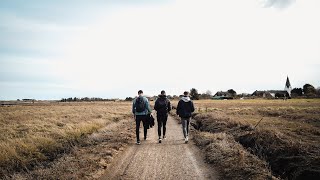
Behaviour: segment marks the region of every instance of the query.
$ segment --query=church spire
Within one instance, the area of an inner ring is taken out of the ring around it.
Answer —
[[[288,75],[287,78],[284,90],[288,92],[289,94],[290,97],[291,95],[291,91],[292,89],[289,79]]]
[[[287,77],[285,88],[291,88],[291,86],[288,76]]]

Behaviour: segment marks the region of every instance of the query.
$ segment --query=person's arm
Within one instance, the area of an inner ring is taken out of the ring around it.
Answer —
[[[181,101],[179,101],[176,109],[176,113],[178,116],[180,111],[181,105]]]
[[[195,110],[193,102],[191,100],[191,112],[194,112]]]
[[[146,105],[148,112],[148,114],[151,114],[152,111],[148,100],[146,97]]]
[[[134,98],[132,105],[132,113],[135,114],[135,100]]]
[[[157,112],[158,110],[158,98],[155,102],[154,108]]]
[[[169,100],[168,101],[168,105],[167,103],[168,108],[168,112],[170,112],[172,108],[171,109],[171,104]]]

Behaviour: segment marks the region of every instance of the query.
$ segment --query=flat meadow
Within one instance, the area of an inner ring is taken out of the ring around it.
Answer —
[[[192,131],[193,141],[204,153],[205,161],[211,164],[213,168],[217,169],[222,179],[318,179],[320,175],[320,99],[292,99],[284,100],[246,99],[244,100],[202,100],[194,101],[196,109],[191,123],[193,127]],[[0,106],[0,179],[41,179],[49,177],[53,179],[94,179],[99,177],[118,152],[122,150],[127,145],[134,142],[134,126],[131,113],[131,102],[36,102],[9,106]],[[173,106],[177,106],[177,101],[172,101]],[[170,113],[176,117],[174,110]]]
[[[224,178],[239,179],[276,179],[318,179],[320,176],[320,99],[298,99],[278,100],[256,99],[246,99],[244,100],[202,100],[194,101],[196,111],[192,123],[195,130],[194,135],[194,140],[199,147],[203,149],[206,156],[206,161],[216,165]],[[176,105],[176,101],[172,104]]]
[[[37,103],[31,104],[25,104],[10,106],[0,106],[0,113],[0,177],[3,177],[14,172],[27,171],[44,162],[52,161],[61,155],[70,151],[75,145],[81,145],[86,137],[99,129],[119,120],[130,117],[131,111],[131,102],[83,102],[63,103],[59,102]]]

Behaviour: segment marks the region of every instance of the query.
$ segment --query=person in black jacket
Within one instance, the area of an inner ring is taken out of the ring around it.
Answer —
[[[159,142],[160,144],[162,140],[161,135],[161,127],[163,127],[163,139],[167,138],[166,137],[166,124],[168,116],[168,111],[169,113],[171,109],[171,105],[169,100],[168,99],[164,90],[162,90],[161,93],[155,103],[154,109],[157,111],[158,132],[159,139]]]
[[[189,96],[189,92],[185,91],[183,96],[178,103],[177,110],[176,108],[176,113],[181,119],[183,131],[184,136],[185,140],[185,143],[188,143],[189,127],[190,122],[192,113],[193,113],[195,109],[194,108],[193,102],[191,100]]]

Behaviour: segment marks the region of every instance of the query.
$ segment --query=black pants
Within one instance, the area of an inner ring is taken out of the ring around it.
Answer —
[[[147,115],[136,115],[136,133],[137,141],[140,141],[139,134],[140,125],[141,121],[143,122],[144,132],[144,138],[148,137],[147,136],[148,123],[147,122]]]
[[[168,115],[169,114],[157,114],[158,130],[158,136],[161,137],[161,127],[163,127],[163,136],[165,136],[166,132],[166,126]]]

